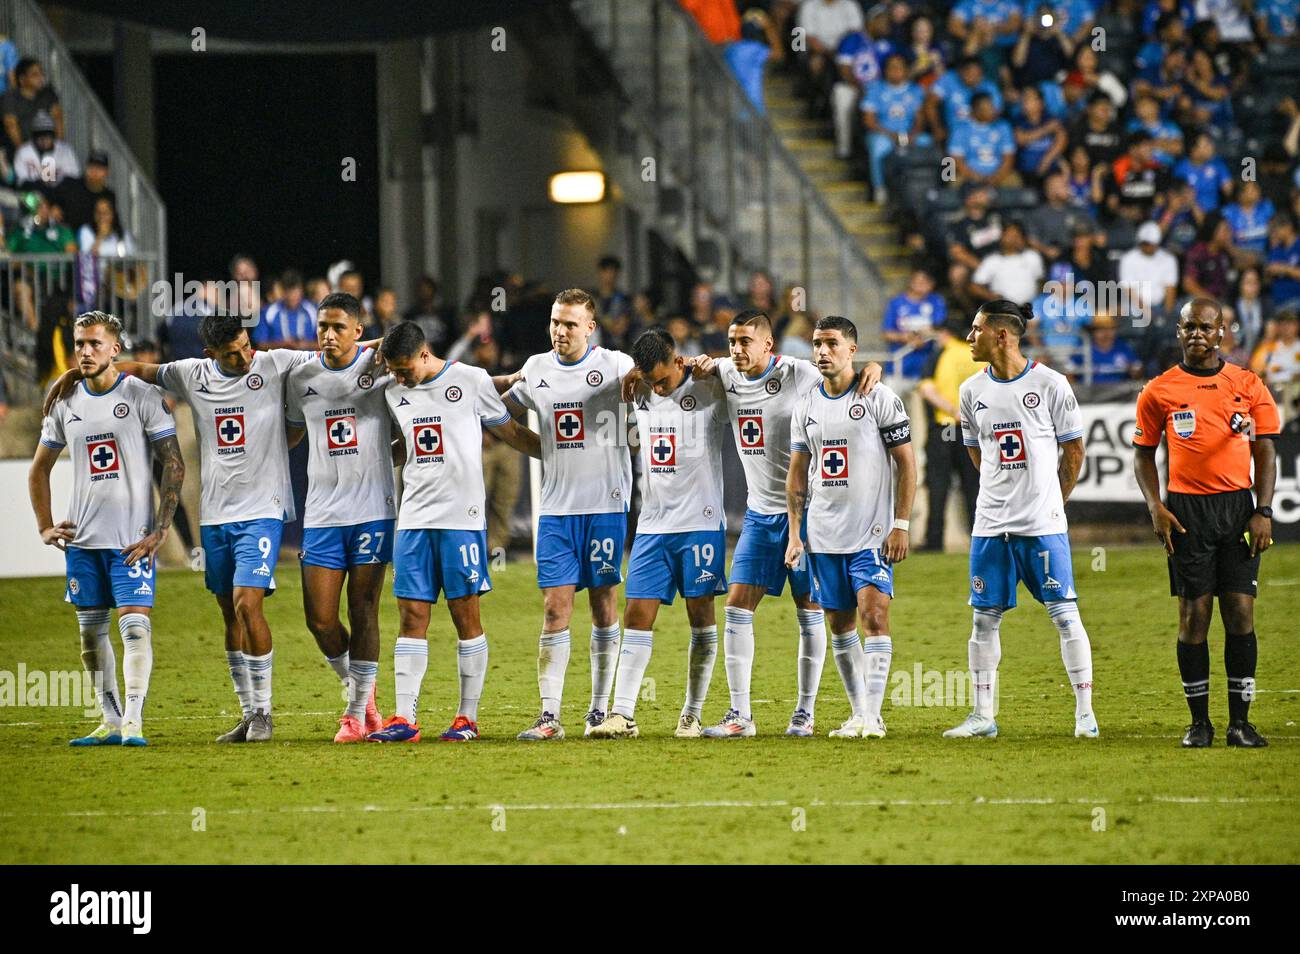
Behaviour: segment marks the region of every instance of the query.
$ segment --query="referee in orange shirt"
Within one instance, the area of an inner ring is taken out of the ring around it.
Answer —
[[[1168,553],[1172,595],[1179,597],[1178,665],[1192,721],[1181,744],[1192,749],[1211,746],[1215,731],[1209,717],[1209,655],[1207,637],[1216,595],[1225,632],[1224,658],[1229,690],[1228,746],[1254,748],[1268,745],[1247,718],[1254,694],[1257,653],[1254,610],[1261,553],[1272,544],[1272,502],[1276,474],[1274,440],[1280,432],[1280,419],[1273,398],[1257,375],[1224,361],[1217,352],[1224,330],[1220,305],[1211,299],[1195,298],[1181,309],[1177,331],[1183,361],[1148,383],[1138,397],[1134,437],[1136,477],[1151,514],[1154,530]],[[1163,504],[1155,453],[1163,435],[1168,444],[1168,501]]]

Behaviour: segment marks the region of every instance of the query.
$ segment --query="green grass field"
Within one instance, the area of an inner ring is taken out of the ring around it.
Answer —
[[[575,636],[563,720],[576,737],[550,744],[517,743],[513,736],[536,715],[535,652],[541,605],[528,561],[494,572],[495,591],[483,603],[492,656],[476,744],[446,745],[429,740],[450,722],[456,702],[454,638],[442,606],[436,608],[420,718],[428,741],[418,745],[333,746],[341,690],[304,627],[295,567],[281,562],[281,590],[267,605],[276,642],[274,743],[261,746],[217,746],[211,739],[234,722],[235,701],[224,665],[219,614],[197,573],[162,572],[154,627],[155,665],[143,749],[69,749],[66,740],[91,726],[75,708],[0,708],[0,757],[7,793],[0,819],[0,863],[375,862],[669,863],[673,862],[896,863],[1294,863],[1300,860],[1300,646],[1300,545],[1267,554],[1257,612],[1260,693],[1251,716],[1273,745],[1264,751],[1229,750],[1222,743],[1227,711],[1220,626],[1212,630],[1214,750],[1182,751],[1177,743],[1187,717],[1174,660],[1175,604],[1168,596],[1163,556],[1154,548],[1107,551],[1105,570],[1092,570],[1092,552],[1075,551],[1076,578],[1094,653],[1099,741],[1073,739],[1073,699],[1064,681],[1056,635],[1040,606],[1024,602],[1004,623],[1000,739],[945,741],[939,733],[965,716],[966,706],[886,704],[887,740],[840,740],[824,737],[849,711],[831,658],[823,674],[816,740],[781,737],[794,700],[796,631],[791,600],[767,600],[757,614],[758,653],[753,681],[759,738],[725,742],[671,738],[684,689],[688,632],[682,604],[662,612],[650,671],[655,699],[640,702],[641,740],[584,741],[579,730],[590,687],[585,641]],[[964,555],[918,555],[897,568],[894,672],[965,670],[969,626]],[[0,671],[79,668],[75,623],[58,580],[0,581],[4,612]],[[380,704],[391,708],[395,602],[383,604]],[[715,721],[727,706],[725,670],[719,657],[704,719]]]

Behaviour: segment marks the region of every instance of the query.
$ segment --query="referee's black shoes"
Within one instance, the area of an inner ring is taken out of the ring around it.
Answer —
[[[1244,720],[1236,720],[1229,723],[1226,736],[1226,744],[1231,747],[1243,747],[1250,748],[1265,747],[1269,744],[1266,739],[1259,734],[1254,725]]]
[[[1198,748],[1211,747],[1215,733],[1213,725],[1207,721],[1197,721],[1188,726],[1181,746],[1189,748]]]

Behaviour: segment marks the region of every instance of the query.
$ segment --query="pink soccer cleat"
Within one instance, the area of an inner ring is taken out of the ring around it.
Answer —
[[[367,735],[365,729],[359,720],[349,715],[345,715],[340,718],[340,727],[334,739],[334,743],[350,743],[366,741]]]
[[[373,685],[371,691],[366,703],[365,712],[365,729],[367,734],[373,733],[381,730],[384,724],[382,716],[377,707],[375,700],[375,691]]]

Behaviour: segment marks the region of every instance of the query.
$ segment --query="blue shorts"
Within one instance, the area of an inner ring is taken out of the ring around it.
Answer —
[[[1068,533],[1040,536],[1003,535],[992,537],[972,537],[970,556],[970,606],[987,608],[1011,608],[1016,606],[1017,583],[1024,582],[1031,595],[1040,603],[1076,599]]]
[[[627,599],[652,599],[671,606],[678,592],[687,598],[722,595],[726,592],[725,562],[726,540],[725,530],[636,534],[629,562],[625,594]]]
[[[310,528],[304,530],[302,551],[300,557],[302,564],[341,570],[360,565],[392,562],[395,519],[373,521],[345,526]]]
[[[472,531],[448,529],[403,529],[396,532],[394,576],[394,595],[400,598],[435,603],[441,591],[449,601],[489,591],[493,588],[488,573],[487,530]]]
[[[539,589],[573,584],[579,590],[617,584],[622,581],[621,567],[627,529],[627,514],[621,512],[562,516],[546,515],[540,516],[537,533],[536,554]]]
[[[67,586],[64,600],[79,608],[137,606],[153,607],[154,603],[154,567],[151,560],[143,559],[129,567],[122,560],[122,550],[106,549],[83,549],[68,545],[65,553]]]
[[[812,589],[811,576],[806,558],[801,568],[790,569],[785,566],[785,556],[788,543],[788,516],[784,514],[765,515],[746,510],[739,539],[734,552],[730,576],[731,583],[764,586],[770,595],[780,596],[788,579],[793,595],[808,594]]]
[[[235,587],[251,587],[275,590],[274,576],[280,549],[284,521],[271,518],[201,526],[200,537],[205,559],[205,585],[213,594],[222,595],[231,593]]]
[[[878,548],[843,554],[808,553],[808,557],[813,584],[813,599],[826,610],[845,611],[858,608],[857,592],[868,586],[873,586],[886,595],[893,597],[893,569]]]

